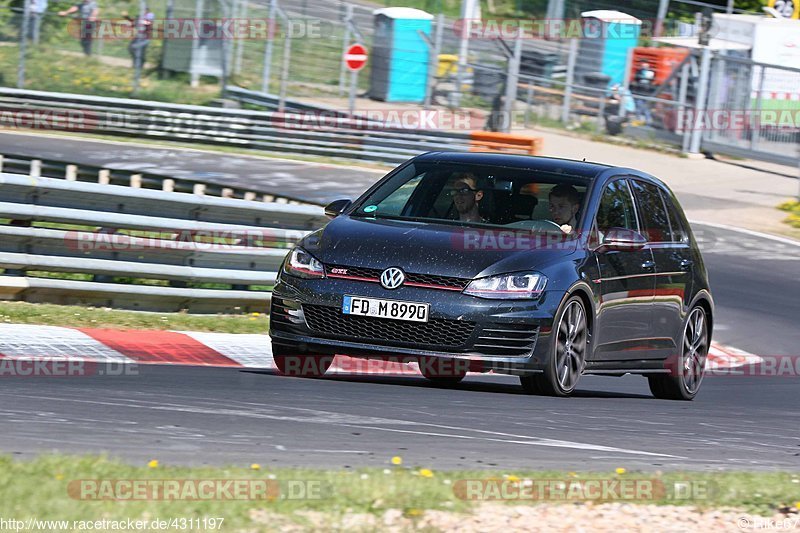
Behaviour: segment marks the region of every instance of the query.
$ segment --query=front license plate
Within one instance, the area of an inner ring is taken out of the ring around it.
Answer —
[[[366,316],[408,321],[423,322],[427,322],[429,313],[429,304],[359,297],[355,296],[344,296],[342,310],[344,314]]]

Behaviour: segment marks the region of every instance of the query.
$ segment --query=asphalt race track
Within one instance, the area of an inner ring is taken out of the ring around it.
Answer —
[[[797,378],[708,378],[698,398],[692,403],[652,400],[643,378],[586,377],[574,399],[524,396],[511,378],[470,378],[456,390],[437,389],[417,378],[331,378],[316,380],[282,377],[254,371],[168,367],[139,367],[139,376],[80,378],[9,378],[0,383],[2,450],[26,457],[45,450],[75,453],[104,452],[141,464],[155,457],[166,464],[249,464],[255,461],[265,466],[381,466],[393,455],[401,455],[407,464],[437,468],[512,468],[609,469],[617,467],[649,469],[797,469],[800,465],[800,416],[793,401],[799,395]]]
[[[795,370],[776,377],[709,376],[694,403],[653,400],[643,377],[583,377],[575,398],[561,399],[523,395],[514,377],[470,376],[456,389],[438,389],[420,378],[334,377],[316,380],[281,377],[268,372],[240,369],[140,366],[135,375],[68,378],[0,378],[0,451],[27,457],[46,451],[77,453],[104,452],[139,463],[155,458],[169,464],[260,464],[276,466],[385,466],[392,455],[401,455],[407,464],[440,468],[514,468],[605,469],[619,467],[649,469],[800,469],[800,414],[797,409],[800,378]],[[796,276],[800,269],[800,246],[733,231],[697,225],[717,305],[715,341],[763,356],[792,356],[797,371],[800,334],[796,321],[800,313]],[[0,135],[0,152],[14,153],[6,143],[10,136]],[[78,149],[63,156],[77,158]]]
[[[0,133],[0,154],[33,157],[71,162],[79,165],[104,166],[108,168],[165,174],[188,180],[198,180],[262,192],[274,192],[322,205],[343,197],[354,198],[384,175],[387,171],[277,159],[176,148],[162,148],[140,144],[97,141],[51,136],[10,133]]]

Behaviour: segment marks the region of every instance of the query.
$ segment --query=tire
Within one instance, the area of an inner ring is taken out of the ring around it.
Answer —
[[[420,371],[426,379],[438,386],[445,387],[453,387],[462,381],[466,375],[468,368],[468,362],[457,359],[420,358],[419,363]]]
[[[295,377],[304,377],[311,378],[322,377],[330,367],[333,361],[334,355],[312,355],[298,351],[291,353],[284,346],[277,346],[273,344],[273,358],[276,368],[280,375]]]
[[[679,356],[674,363],[670,362],[668,366],[672,371],[669,375],[654,375],[648,376],[649,387],[653,396],[659,399],[690,401],[696,396],[703,379],[710,342],[708,330],[708,319],[705,310],[699,305],[692,308],[684,324],[680,352]]]
[[[543,373],[519,377],[523,388],[529,394],[545,395],[564,397],[572,394],[584,369],[590,334],[585,306],[581,298],[577,296],[573,296],[565,302],[556,315],[552,337],[552,345]]]

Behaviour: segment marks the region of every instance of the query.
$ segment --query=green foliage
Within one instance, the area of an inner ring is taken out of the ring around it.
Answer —
[[[308,511],[324,512],[330,523],[346,514],[365,513],[379,516],[393,508],[409,518],[419,517],[426,510],[472,511],[478,502],[459,499],[453,488],[460,480],[491,480],[495,482],[519,483],[523,480],[618,479],[650,479],[669,489],[682,485],[702,486],[706,489],[690,498],[651,500],[625,500],[625,504],[650,504],[695,506],[701,509],[731,507],[769,516],[779,509],[796,508],[798,475],[780,472],[740,472],[710,473],[706,472],[632,473],[535,471],[507,473],[503,471],[437,471],[419,467],[391,466],[386,457],[386,468],[363,468],[356,471],[332,469],[276,468],[258,465],[178,467],[160,463],[156,454],[135,466],[100,456],[70,456],[46,455],[27,461],[12,460],[9,456],[0,456],[0,516],[21,518],[35,517],[41,520],[62,520],[137,519],[145,517],[224,517],[224,531],[278,531],[304,518],[297,513]],[[314,482],[320,489],[316,497],[298,499],[290,498],[191,500],[164,500],[94,501],[71,497],[68,491],[72,483],[73,495],[79,494],[80,480],[150,480],[268,480],[284,488],[287,481]],[[512,505],[537,505],[540,500],[524,498],[507,502]],[[199,456],[195,462],[201,463],[206,460]],[[564,504],[581,505],[580,501]]]
[[[779,205],[778,208],[784,211],[788,212],[789,216],[784,221],[795,228],[800,228],[800,201],[794,201],[789,201]]]
[[[51,50],[44,48],[34,48],[27,54],[26,69],[26,87],[37,90],[129,98],[134,97],[149,100],[204,105],[219,96],[219,83],[201,85],[196,88],[190,88],[184,76],[177,76],[171,79],[159,80],[154,71],[145,71],[140,84],[140,90],[134,95],[132,88],[133,76],[133,69],[128,66],[128,59],[118,61],[121,66],[110,65],[95,56],[87,58],[76,50]],[[0,47],[0,75],[6,80],[15,80],[17,75],[18,53],[16,47]],[[156,57],[156,51],[148,51],[148,57]]]
[[[115,310],[108,308],[101,308],[44,304],[35,304],[23,302],[0,302],[0,323],[53,325],[57,326],[123,329],[204,331],[227,333],[246,333],[265,334],[268,330],[268,315],[259,313],[232,315],[193,315],[185,313],[151,313]]]

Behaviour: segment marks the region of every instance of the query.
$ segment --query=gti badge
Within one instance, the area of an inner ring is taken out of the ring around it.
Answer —
[[[401,286],[405,280],[405,275],[401,269],[394,267],[390,267],[383,271],[380,278],[381,285],[387,289],[395,289]]]

